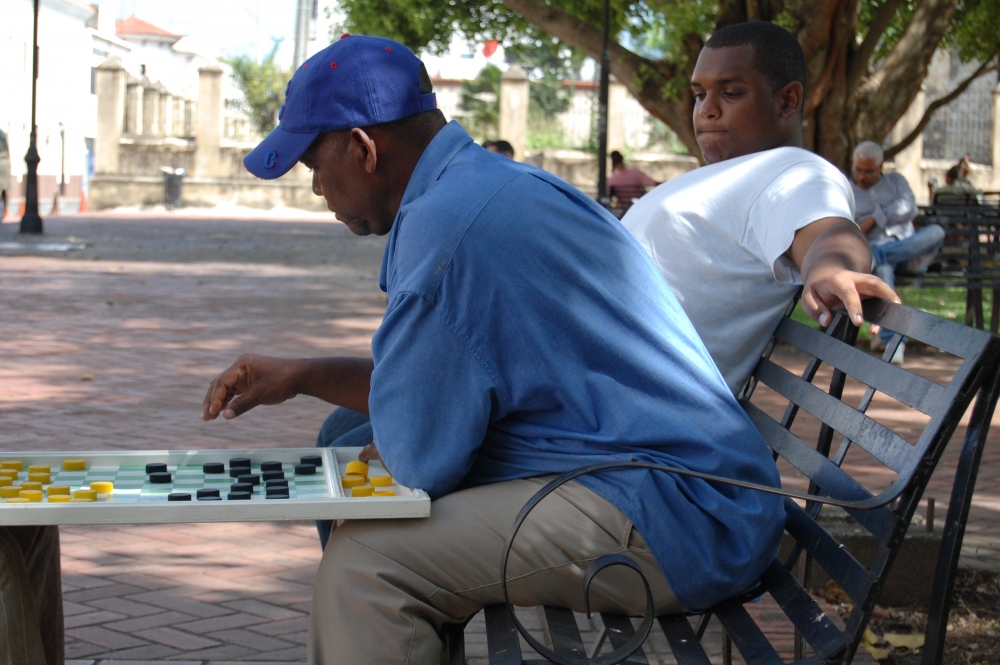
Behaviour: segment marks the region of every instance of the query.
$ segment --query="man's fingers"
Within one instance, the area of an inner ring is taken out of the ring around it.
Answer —
[[[867,274],[866,279],[857,281],[857,289],[860,294],[865,296],[874,297],[896,303],[901,305],[901,300],[896,292],[877,276]]]
[[[233,399],[222,413],[223,417],[228,421],[239,416],[260,404],[260,401],[255,392],[251,390]]]
[[[806,314],[818,322],[823,327],[829,325],[831,319],[831,315],[829,310],[823,302],[816,295],[810,288],[803,291],[802,302],[803,308]]]
[[[359,454],[359,460],[366,463],[373,460],[381,460],[380,455],[374,443],[370,443],[361,450]]]

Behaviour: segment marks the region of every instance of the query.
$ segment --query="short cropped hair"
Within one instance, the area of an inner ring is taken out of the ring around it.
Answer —
[[[782,27],[766,21],[752,21],[730,25],[713,34],[706,43],[704,47],[716,49],[749,45],[754,49],[753,67],[769,81],[775,91],[794,81],[799,82],[805,90],[806,82],[806,63],[803,50],[796,37]]]
[[[617,150],[611,152],[610,157],[612,165],[617,165],[621,164],[624,165],[624,159],[621,153]]]
[[[960,175],[960,169],[959,165],[952,166],[947,172],[945,176],[949,179],[953,180],[958,180]]]
[[[514,148],[509,142],[505,140],[500,139],[494,142],[497,153],[508,156],[512,158],[514,155]]]
[[[865,159],[872,159],[881,164],[884,160],[884,153],[881,147],[873,141],[867,140],[859,143],[855,148],[853,152],[853,158],[861,157]]]

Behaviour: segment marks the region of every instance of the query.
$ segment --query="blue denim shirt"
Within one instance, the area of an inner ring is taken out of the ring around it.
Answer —
[[[435,498],[464,487],[567,471],[597,461],[639,459],[778,486],[778,472],[762,439],[733,396],[673,294],[650,258],[617,220],[572,186],[549,174],[483,150],[455,123],[448,124],[427,147],[412,175],[386,245],[380,281],[389,301],[385,317],[373,340],[374,369],[369,403],[374,436],[383,459],[402,484],[426,489]],[[580,482],[622,509],[643,536],[681,603],[690,610],[702,609],[749,586],[777,552],[785,515],[777,497],[658,472],[627,470],[580,478]]]

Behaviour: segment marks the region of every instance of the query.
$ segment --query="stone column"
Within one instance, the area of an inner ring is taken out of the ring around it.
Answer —
[[[914,193],[918,203],[925,204],[929,202],[929,196],[926,179],[921,166],[923,154],[923,136],[921,135],[905,149],[895,155],[894,161],[897,172],[904,176]],[[892,143],[896,144],[904,138],[916,127],[923,115],[926,107],[926,94],[922,87],[908,109],[892,129],[891,136]]]
[[[608,153],[616,150],[624,153],[626,141],[626,119],[625,115],[628,92],[625,86],[611,76],[609,88],[608,120],[607,131],[607,143]]]
[[[997,191],[1000,190],[1000,83],[999,81],[992,95],[991,121],[991,145],[992,179],[991,190]]]
[[[197,176],[222,176],[221,142],[222,122],[222,81],[223,69],[216,63],[212,62],[199,69],[199,94],[197,108],[197,122],[195,170]]]
[[[527,75],[521,67],[515,63],[503,75],[500,82],[499,119],[499,138],[508,141],[514,149],[514,158],[519,161],[525,159],[526,132],[528,117],[529,93],[529,83]]]
[[[142,87],[143,113],[143,134],[148,135],[154,135],[159,133],[159,93],[154,84],[147,77],[143,77],[141,83]]]
[[[142,88],[139,80],[129,77],[127,85],[127,99],[126,122],[125,131],[129,134],[141,134],[143,129],[143,111]]]
[[[94,150],[94,165],[96,174],[113,174],[118,172],[120,163],[119,150],[125,118],[125,71],[119,59],[110,55],[96,70],[97,122]]]
[[[187,137],[191,137],[195,136],[197,129],[197,107],[196,103],[186,98],[184,101],[183,129],[183,136]]]
[[[168,136],[172,134],[172,112],[171,95],[161,83],[159,86],[159,98],[158,102],[159,106],[160,132],[161,135]]]

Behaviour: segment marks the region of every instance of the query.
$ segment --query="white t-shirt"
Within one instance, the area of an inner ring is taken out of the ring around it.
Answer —
[[[802,281],[794,262],[782,255],[790,248],[796,230],[826,217],[854,218],[854,200],[849,182],[834,166],[818,156],[800,148],[784,147],[739,157],[703,167],[662,184],[635,203],[621,221],[653,257],[734,393],[741,391],[786,308]]]

